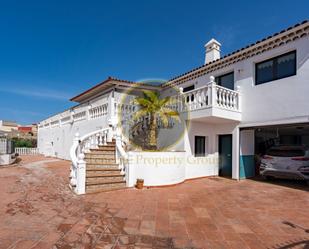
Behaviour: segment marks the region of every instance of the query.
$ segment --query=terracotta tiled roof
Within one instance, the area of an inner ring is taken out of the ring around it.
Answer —
[[[100,83],[92,87],[85,91],[70,99],[70,101],[76,101],[78,102],[79,100],[83,95],[90,94],[90,92],[94,91],[99,88],[106,84],[111,83],[115,84],[119,83],[131,84],[138,87],[140,86],[141,87],[145,86],[146,87],[159,88],[159,86],[156,86],[140,82],[135,82],[126,80],[122,80],[114,77],[109,76],[107,79]]]

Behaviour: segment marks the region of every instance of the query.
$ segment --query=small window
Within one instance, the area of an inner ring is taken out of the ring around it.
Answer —
[[[195,89],[194,85],[193,85],[183,88],[183,92],[187,92]]]
[[[205,145],[205,136],[195,136],[195,155],[196,157],[200,157],[205,156],[206,152]]]
[[[256,64],[256,85],[283,78],[291,76],[296,75],[296,51],[293,51],[265,61]]]
[[[183,88],[183,91],[184,93],[195,89],[195,87],[196,86],[193,85]],[[190,97],[188,95],[186,98],[186,102],[188,103],[190,101]],[[194,99],[194,95],[191,95],[191,100],[193,103]]]
[[[229,89],[234,90],[234,72],[232,72],[227,74],[226,74],[216,77],[215,80],[216,83],[221,86]]]

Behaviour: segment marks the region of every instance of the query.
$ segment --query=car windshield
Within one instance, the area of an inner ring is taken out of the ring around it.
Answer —
[[[304,150],[300,148],[282,147],[277,147],[275,148],[271,148],[267,153],[267,155],[271,156],[286,157],[294,157],[303,156],[305,155],[305,151]]]

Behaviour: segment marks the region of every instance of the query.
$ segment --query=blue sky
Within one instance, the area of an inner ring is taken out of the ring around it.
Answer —
[[[147,78],[169,79],[202,64],[204,59],[204,45],[212,36],[222,43],[222,54],[226,54],[308,18],[309,1],[289,1],[208,1],[151,1],[78,1],[56,1],[6,1],[0,0],[0,7],[0,119],[14,120],[24,124],[36,122],[73,105],[68,99],[110,76],[135,81]]]

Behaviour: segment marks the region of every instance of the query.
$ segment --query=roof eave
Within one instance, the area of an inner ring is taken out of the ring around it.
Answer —
[[[110,77],[107,78],[107,79],[100,83],[94,86],[74,97],[69,100],[71,101],[79,103],[80,103],[92,97],[98,93],[99,92],[105,90],[109,88],[120,86],[129,87],[134,87],[141,90],[157,90],[161,88],[160,86],[147,85],[147,84],[122,80]]]

